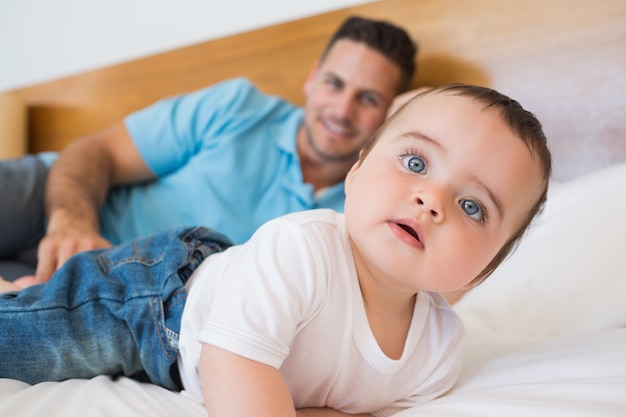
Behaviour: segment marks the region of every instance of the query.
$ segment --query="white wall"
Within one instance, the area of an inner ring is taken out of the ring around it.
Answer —
[[[97,68],[243,31],[367,2],[373,0],[0,0],[0,92],[59,78]]]

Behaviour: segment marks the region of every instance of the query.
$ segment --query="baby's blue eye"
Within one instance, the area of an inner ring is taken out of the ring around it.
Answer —
[[[481,221],[484,221],[484,214],[482,209],[480,205],[476,201],[464,199],[460,201],[460,205],[464,212],[474,219]]]
[[[408,155],[403,158],[405,165],[412,171],[416,173],[422,174],[426,174],[426,165],[425,161],[421,158],[417,156],[413,155]]]

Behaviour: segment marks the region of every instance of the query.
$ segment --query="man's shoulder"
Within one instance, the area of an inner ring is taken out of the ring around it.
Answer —
[[[245,77],[236,77],[219,82],[200,91],[208,91],[215,90],[230,91],[234,94],[241,95],[248,95],[248,94],[275,100],[284,101],[284,99],[278,96],[270,95],[260,90],[252,81]]]
[[[259,92],[258,88],[246,77],[238,77],[234,78],[227,79],[216,84],[209,88],[215,87],[226,88],[238,89],[247,90],[253,90]]]
[[[284,118],[286,113],[288,115],[295,114],[299,114],[300,108],[292,103],[281,97],[276,95],[272,95],[262,91],[251,81],[243,76],[222,81],[191,94],[201,107],[207,106],[210,108],[220,108],[223,114],[230,112],[248,111],[265,119],[271,113],[280,119]]]
[[[180,97],[201,97],[215,95],[217,94],[221,96],[225,95],[237,95],[250,93],[253,94],[262,94],[254,84],[248,79],[244,77],[239,77],[235,78],[227,79],[204,87],[198,90],[179,96]]]

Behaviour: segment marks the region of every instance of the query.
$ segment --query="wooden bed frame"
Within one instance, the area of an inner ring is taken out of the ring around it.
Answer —
[[[329,36],[345,17],[351,14],[390,20],[406,28],[419,43],[418,73],[413,86],[438,85],[450,82],[465,82],[493,87],[517,99],[543,121],[555,158],[555,179],[568,179],[615,162],[626,160],[626,2],[618,0],[478,0],[463,2],[452,0],[381,0],[215,40],[65,78],[13,91],[28,103],[29,133],[29,152],[61,149],[76,137],[108,127],[128,114],[164,97],[192,91],[234,76],[246,76],[267,93],[278,94],[298,104],[303,103],[302,84]]]

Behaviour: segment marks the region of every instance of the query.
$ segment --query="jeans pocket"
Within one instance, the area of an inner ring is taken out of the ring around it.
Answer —
[[[166,251],[164,250],[166,241],[159,244],[160,239],[156,239],[151,235],[148,236],[136,239],[131,242],[117,246],[102,252],[98,255],[98,261],[104,272],[108,272],[113,269],[122,266],[130,264],[138,264],[150,267],[162,262],[165,257]]]

